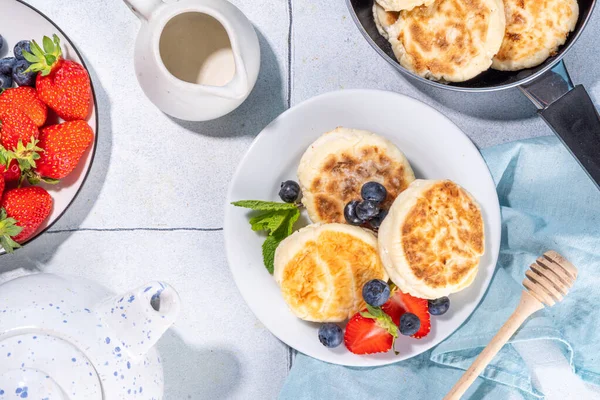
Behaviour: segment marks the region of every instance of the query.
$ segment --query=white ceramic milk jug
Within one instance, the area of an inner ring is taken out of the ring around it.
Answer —
[[[155,105],[164,112],[176,118],[192,121],[204,121],[217,118],[234,110],[248,97],[256,82],[260,66],[260,49],[257,36],[251,23],[240,10],[226,0],[182,0],[165,3],[161,0],[124,0],[142,21],[142,26],[137,39],[135,51],[135,69],[138,80],[144,92]]]

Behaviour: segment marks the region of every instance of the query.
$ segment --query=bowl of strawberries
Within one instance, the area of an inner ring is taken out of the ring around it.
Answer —
[[[92,84],[83,61],[73,45],[57,26],[36,10],[20,2],[14,2],[15,13],[23,18],[0,18],[0,254],[11,253],[41,235],[61,217],[73,202],[85,182],[92,163],[97,141],[97,113]],[[40,37],[42,41],[23,39],[22,20],[35,21],[27,26],[27,35]]]

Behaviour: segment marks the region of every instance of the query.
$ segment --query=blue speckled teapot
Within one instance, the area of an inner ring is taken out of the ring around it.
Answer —
[[[0,400],[21,398],[40,399],[83,399],[87,400],[120,399],[161,399],[163,395],[163,374],[160,357],[153,347],[162,334],[172,325],[180,309],[180,298],[173,288],[161,282],[151,282],[123,295],[115,296],[97,284],[80,278],[45,274],[36,274],[12,280],[0,286]]]

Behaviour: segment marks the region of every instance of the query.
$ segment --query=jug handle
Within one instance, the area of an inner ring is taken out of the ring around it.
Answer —
[[[162,0],[123,0],[128,6],[140,19],[149,20],[152,14],[163,2]]]

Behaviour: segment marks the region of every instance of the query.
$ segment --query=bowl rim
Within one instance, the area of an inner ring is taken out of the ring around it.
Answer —
[[[45,228],[38,232],[32,237],[23,243],[21,243],[21,247],[15,249],[15,253],[41,236],[56,224],[65,214],[72,205],[79,195],[87,180],[93,165],[98,145],[99,127],[99,110],[93,81],[90,75],[90,85],[92,93],[93,107],[96,116],[94,145],[93,147],[89,165],[80,186],[75,194],[61,213],[49,224]],[[79,58],[80,62],[89,74],[89,70],[82,55],[68,35],[52,20],[41,11],[22,0],[15,0],[19,3],[29,8],[38,14],[52,24],[69,43]],[[0,257],[9,253],[0,248]]]

